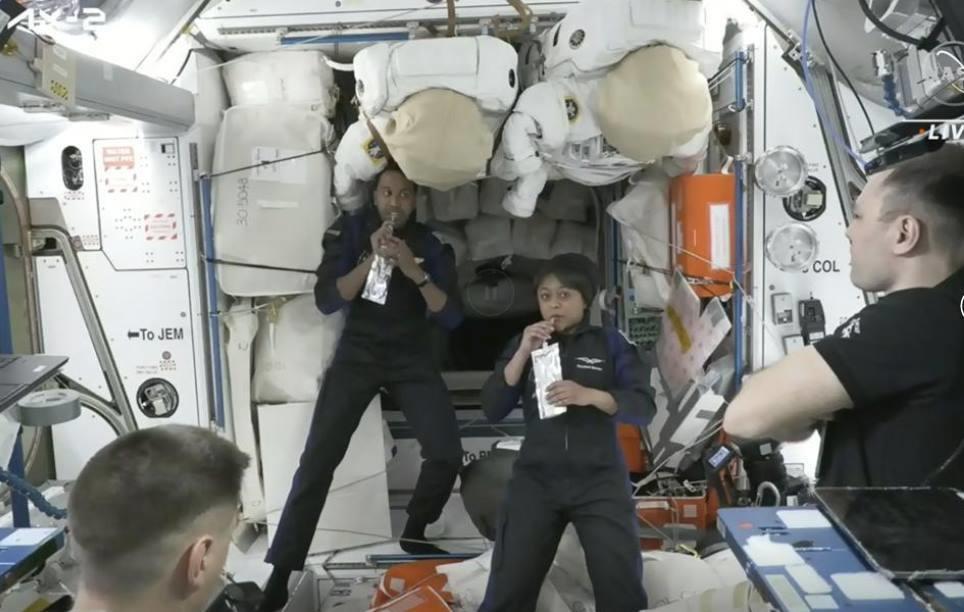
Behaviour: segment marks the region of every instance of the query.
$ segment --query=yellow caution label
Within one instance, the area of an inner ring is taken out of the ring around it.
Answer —
[[[23,612],[42,612],[51,606],[52,603],[43,598],[36,601],[32,604],[23,610]]]
[[[679,341],[683,353],[688,352],[692,346],[692,340],[683,323],[682,318],[676,310],[672,307],[667,307],[666,314]]]

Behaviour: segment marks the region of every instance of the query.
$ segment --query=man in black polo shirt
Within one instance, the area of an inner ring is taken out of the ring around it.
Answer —
[[[723,428],[740,439],[804,440],[817,427],[826,422],[818,479],[820,486],[905,486],[938,485],[964,487],[964,148],[948,144],[938,151],[903,163],[872,177],[855,205],[853,221],[847,231],[851,243],[852,281],[860,289],[885,295],[840,326],[834,334],[753,375],[727,409]]]

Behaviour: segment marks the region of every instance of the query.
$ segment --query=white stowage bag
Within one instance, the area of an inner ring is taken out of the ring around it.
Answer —
[[[283,50],[248,54],[223,65],[222,74],[231,99],[232,106],[253,105],[280,103],[305,103],[318,104],[322,114],[329,117],[333,115],[340,92],[335,84],[333,72],[320,51],[310,50]]]
[[[566,180],[553,182],[549,199],[538,199],[537,209],[548,217],[561,221],[571,221],[582,223],[587,221],[587,211],[590,201],[590,187]]]
[[[243,297],[286,295],[312,292],[315,281],[314,271],[321,261],[323,233],[334,220],[335,212],[330,201],[331,165],[327,155],[318,152],[330,137],[331,127],[321,115],[306,105],[271,105],[234,107],[226,111],[217,139],[212,190],[215,258],[227,262],[284,268],[284,271],[224,264],[217,267],[220,288],[228,295]],[[233,172],[265,161],[302,156],[277,163]]]
[[[473,219],[479,215],[479,186],[477,182],[472,182],[448,191],[429,190],[429,194],[432,210],[433,219],[443,222],[450,222]]]
[[[253,457],[257,455],[258,449],[255,430],[252,397],[252,387],[251,366],[254,341],[260,324],[258,314],[253,308],[253,299],[241,299],[232,304],[230,310],[222,319],[228,332],[224,342],[228,369],[230,392],[230,404],[233,416],[234,432],[234,441],[240,450]],[[258,470],[245,470],[242,479],[241,497],[244,518],[253,521],[264,521],[266,512],[261,476]]]
[[[716,564],[693,556],[661,551],[642,552],[643,566],[643,586],[648,598],[648,609],[664,612],[741,612],[748,609],[754,612],[768,609],[746,581],[746,575],[739,567],[739,563],[733,568],[734,559],[721,557]],[[570,525],[564,533],[557,550],[554,565],[575,585],[592,593],[592,588],[582,546],[574,529]]]
[[[454,595],[463,610],[478,610],[483,602],[491,569],[492,555],[495,550],[491,549],[476,557],[462,562],[438,566],[437,572],[447,577],[446,590]],[[574,608],[568,606],[551,580],[545,580],[541,587],[534,612],[573,612]]]
[[[307,403],[316,401],[324,374],[334,355],[343,326],[345,316],[341,312],[326,316],[320,313],[315,306],[313,294],[295,297],[278,308],[276,322],[270,310],[264,315],[260,331],[255,342],[255,369],[253,383],[254,401],[259,404],[284,403]]]
[[[391,516],[385,464],[383,430],[380,399],[376,396],[363,413],[342,461],[335,470],[324,509],[311,534],[309,554],[374,544],[391,538]],[[307,440],[316,407],[314,402],[257,406],[267,518],[268,545],[273,542],[292,482]]]
[[[723,586],[718,576],[706,562],[698,557],[677,553],[658,551],[643,552],[643,581],[650,608],[657,608]]]
[[[486,215],[481,215],[467,223],[465,228],[468,245],[469,256],[472,261],[478,261],[511,255],[513,251],[512,244],[512,230],[511,219]]]
[[[491,563],[494,550],[490,549],[476,557],[462,562],[442,565],[438,567],[438,573],[448,576],[446,589],[456,597],[463,609],[468,610],[478,610],[483,602],[491,569]]]
[[[717,575],[722,585],[735,585],[746,581],[747,575],[740,562],[736,557],[732,549],[726,549],[704,558],[704,560],[708,565]]]
[[[518,256],[536,259],[549,259],[551,255],[551,248],[556,234],[557,222],[550,218],[537,212],[527,219],[517,219],[513,220],[512,237],[513,253]]]
[[[430,226],[435,236],[443,243],[452,247],[454,254],[456,266],[460,265],[466,258],[468,251],[468,244],[464,232],[458,227],[454,225],[433,222]]]
[[[745,572],[730,549],[704,559],[673,553],[658,551],[644,553],[643,582],[649,599],[649,609],[664,612],[767,612],[770,608],[747,579]]]
[[[643,174],[641,178],[625,197],[609,206],[608,213],[620,224],[624,249],[629,260],[662,270],[667,270],[671,267],[669,178],[658,168],[652,168]],[[646,271],[637,267],[631,271],[637,306],[647,308],[663,308],[670,295],[669,276],[657,271]]]
[[[707,560],[681,554],[657,551],[642,553],[643,565],[643,585],[648,597],[648,609],[663,612],[763,612],[769,609],[757,592],[753,590],[740,569],[728,570],[725,576],[716,571]],[[592,587],[585,559],[585,554],[575,530],[571,524],[565,531],[558,546],[553,566],[541,588],[536,612],[574,612],[578,610],[594,610]],[[479,608],[483,600],[489,577],[493,551],[489,550],[478,557],[463,562],[440,566],[438,572],[447,576],[447,589],[465,610],[475,610]]]

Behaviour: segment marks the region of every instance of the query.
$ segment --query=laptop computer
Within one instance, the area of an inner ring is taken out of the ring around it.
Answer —
[[[960,580],[964,575],[964,531],[961,527],[961,521],[964,516],[964,492],[949,488],[818,488],[814,489],[818,501],[841,531],[875,570],[890,578],[905,580]]]
[[[68,361],[68,357],[44,355],[6,355],[0,354],[0,412],[5,411],[57,373],[62,366]]]

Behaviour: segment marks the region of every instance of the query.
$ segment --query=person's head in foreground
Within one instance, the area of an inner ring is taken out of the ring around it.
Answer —
[[[852,282],[864,291],[889,293],[907,288],[936,286],[964,265],[964,147],[947,143],[939,150],[907,161],[873,176],[857,200],[854,210],[854,218],[846,233],[851,243]]]
[[[96,453],[81,471],[70,494],[68,524],[81,572],[81,587],[76,610],[193,612],[204,610],[221,586],[221,576],[237,517],[242,475],[250,459],[231,443],[204,429],[179,424],[136,431],[117,439]]]
[[[374,204],[383,222],[393,222],[394,227],[399,228],[404,227],[414,213],[416,205],[416,185],[396,166],[390,165],[376,177],[373,199]]]
[[[541,269],[535,279],[538,303],[543,320],[552,323],[554,331],[558,333],[566,333],[571,331],[583,321],[597,291],[597,273],[595,264],[583,255],[570,253],[556,256],[547,262]]]

